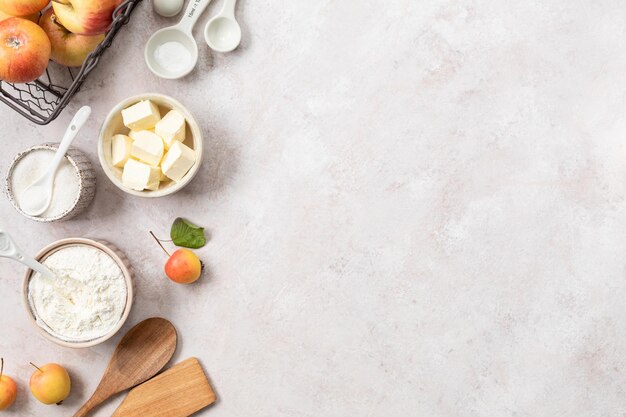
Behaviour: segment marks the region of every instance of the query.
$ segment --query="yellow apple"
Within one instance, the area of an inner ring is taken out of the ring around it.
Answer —
[[[43,74],[47,66],[51,51],[50,41],[43,29],[36,24],[28,20],[16,17],[11,17],[0,22],[0,79],[8,82],[21,83],[33,81]]]
[[[71,383],[69,375],[66,369],[60,365],[53,363],[38,367],[31,363],[36,369],[30,379],[30,390],[37,400],[45,404],[59,404],[69,396],[71,388]]]
[[[75,67],[81,66],[89,54],[101,43],[105,36],[104,34],[96,35],[80,35],[72,33],[59,23],[52,9],[48,9],[41,17],[39,24],[46,33],[51,43],[51,54],[50,58],[54,61],[64,66]]]
[[[4,360],[0,357],[0,411],[4,410],[10,407],[14,402],[16,398],[17,394],[17,386],[13,379],[3,374],[3,370]]]

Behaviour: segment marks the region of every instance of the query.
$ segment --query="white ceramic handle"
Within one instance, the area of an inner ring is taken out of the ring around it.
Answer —
[[[91,108],[88,106],[83,106],[76,114],[68,127],[51,164],[48,172],[49,176],[53,177],[78,132],[83,126],[88,119],[91,113]]]
[[[204,11],[209,4],[211,0],[190,0],[184,15],[181,20],[177,25],[180,29],[190,34],[192,33],[193,28],[199,17]]]
[[[21,263],[31,269],[45,276],[51,277],[54,276],[49,269],[34,259],[25,255],[21,249],[17,246],[9,234],[0,229],[0,257],[3,257],[11,259]]]
[[[225,0],[221,11],[220,11],[219,15],[232,18],[233,20],[235,17],[235,9],[237,0]]]

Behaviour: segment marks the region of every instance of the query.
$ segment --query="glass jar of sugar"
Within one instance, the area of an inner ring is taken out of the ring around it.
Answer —
[[[77,215],[89,206],[95,194],[96,184],[96,178],[95,171],[84,153],[74,148],[69,149],[56,174],[51,205],[41,216],[31,216],[25,213],[19,206],[19,196],[24,190],[45,173],[54,157],[58,144],[48,143],[32,147],[18,154],[10,164],[5,181],[7,195],[11,203],[18,212],[29,219],[46,223],[67,220]]]

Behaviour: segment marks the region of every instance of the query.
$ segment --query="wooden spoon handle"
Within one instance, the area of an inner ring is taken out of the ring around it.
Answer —
[[[97,396],[97,391],[74,415],[73,417],[84,417],[88,415],[94,408],[101,404],[105,400],[101,396]]]
[[[89,407],[88,404],[85,404],[75,413],[73,417],[84,417],[88,415],[92,408],[93,407]]]

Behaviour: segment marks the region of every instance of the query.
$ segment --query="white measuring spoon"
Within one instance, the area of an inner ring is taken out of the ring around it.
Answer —
[[[44,265],[33,258],[25,254],[17,245],[9,234],[1,229],[0,230],[0,257],[8,258],[21,263],[35,272],[38,272],[55,290],[59,294],[73,304],[72,296],[63,288],[59,285],[60,279],[50,270]],[[68,277],[67,278],[68,280],[82,286],[84,284]],[[35,305],[31,305],[31,309],[35,309]]]
[[[37,261],[33,258],[26,255],[24,253],[15,243],[9,234],[1,229],[0,230],[0,257],[8,258],[21,263],[34,271],[38,272],[44,277],[53,281],[54,282],[57,278],[47,267]]]
[[[198,47],[192,33],[193,28],[199,17],[204,11],[209,4],[211,0],[190,0],[184,15],[178,24],[161,29],[153,34],[147,43],[144,52],[146,62],[150,70],[156,75],[162,78],[169,79],[176,79],[184,77],[191,72],[196,65],[198,58]],[[164,60],[169,59],[172,61],[172,66],[166,69],[159,61],[160,59]]]
[[[235,17],[235,12],[236,0],[225,0],[221,11],[206,24],[204,33],[205,39],[210,48],[218,52],[230,52],[237,48],[241,41],[241,29]]]
[[[83,106],[76,114],[68,127],[51,164],[43,175],[25,189],[18,197],[18,204],[25,213],[31,216],[37,217],[44,213],[50,206],[52,199],[54,182],[57,171],[70,146],[80,129],[85,123],[91,113],[91,108],[88,106]]]

